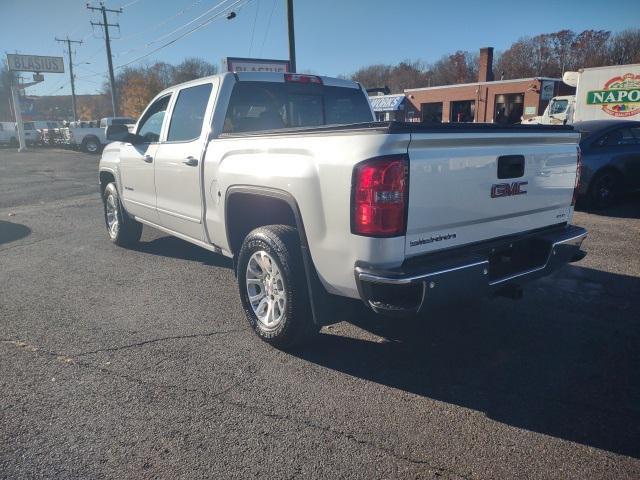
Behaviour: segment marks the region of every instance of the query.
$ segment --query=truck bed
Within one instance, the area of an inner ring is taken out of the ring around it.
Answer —
[[[436,133],[477,133],[481,132],[496,133],[512,133],[516,132],[523,133],[529,132],[534,133],[565,133],[574,129],[571,125],[552,125],[532,124],[502,125],[490,123],[427,123],[386,121],[388,122],[370,122],[340,125],[330,125],[313,127],[293,128],[237,133],[222,133],[219,138],[278,136],[342,133],[367,133],[371,132],[389,134]]]

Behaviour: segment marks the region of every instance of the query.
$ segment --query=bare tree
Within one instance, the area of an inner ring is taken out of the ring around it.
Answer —
[[[612,64],[625,64],[640,63],[640,30],[636,29],[629,29],[614,35],[610,42],[609,51],[609,59]]]

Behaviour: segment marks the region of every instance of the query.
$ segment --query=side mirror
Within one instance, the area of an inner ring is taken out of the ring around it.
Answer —
[[[138,144],[143,143],[143,138],[140,136],[129,132],[127,125],[111,125],[106,128],[106,136],[107,140],[113,141],[124,142],[134,144]]]

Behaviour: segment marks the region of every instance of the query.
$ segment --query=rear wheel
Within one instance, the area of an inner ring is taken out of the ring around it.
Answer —
[[[121,204],[115,183],[109,183],[105,188],[103,194],[103,200],[105,223],[110,240],[117,245],[125,247],[133,245],[139,241],[142,231],[142,224],[130,217],[126,212]]]
[[[90,137],[85,139],[82,143],[81,148],[84,152],[92,154],[97,154],[100,148],[100,143],[97,138],[93,137]]]
[[[248,320],[255,333],[263,340],[279,348],[290,348],[300,345],[319,331],[313,321],[302,262],[298,233],[293,227],[282,225],[271,225],[256,229],[249,233],[243,243],[239,256],[237,275],[242,303]]]
[[[589,203],[592,209],[600,209],[609,207],[616,203],[621,194],[622,187],[622,183],[620,175],[612,171],[606,171],[598,174],[592,181],[589,190]]]

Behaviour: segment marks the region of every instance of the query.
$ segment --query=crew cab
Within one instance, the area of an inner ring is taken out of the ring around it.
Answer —
[[[104,149],[98,170],[109,239],[122,247],[137,243],[144,224],[233,259],[242,304],[253,330],[263,339],[281,348],[295,345],[319,330],[321,325],[343,319],[335,314],[343,299],[358,299],[377,314],[415,315],[440,302],[459,302],[465,294],[486,295],[501,293],[516,297],[522,284],[585,256],[580,247],[587,231],[571,224],[579,158],[578,134],[566,126],[467,124],[416,124],[375,121],[365,90],[356,82],[307,74],[251,73],[225,73],[171,87],[153,98],[131,133],[125,126],[108,126],[107,135],[113,142]]]

